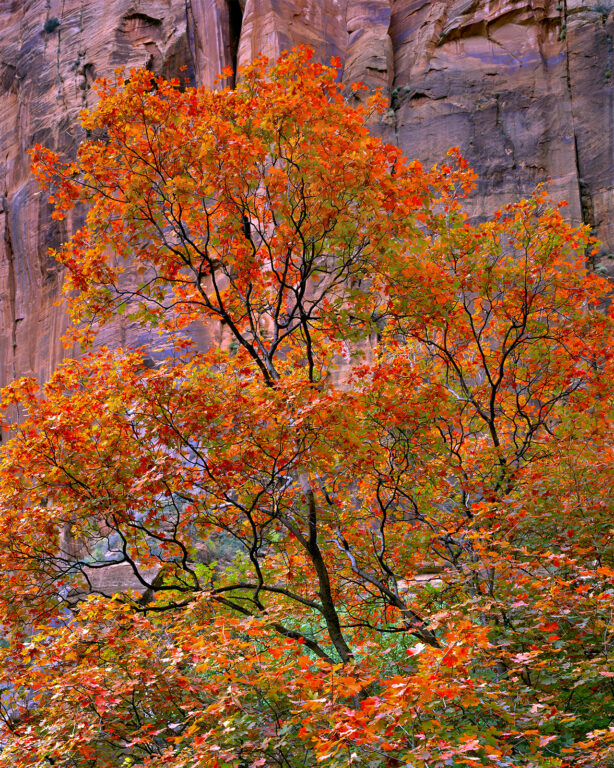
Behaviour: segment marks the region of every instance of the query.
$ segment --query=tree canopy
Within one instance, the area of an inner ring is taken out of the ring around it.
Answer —
[[[235,90],[184,89],[142,70],[99,84],[100,101],[81,117],[88,134],[74,162],[36,146],[32,166],[62,218],[84,209],[86,222],[56,255],[66,268],[66,300],[73,319],[72,337],[88,344],[119,312],[161,333],[168,353],[157,365],[146,364],[144,349],[96,349],[60,365],[47,384],[20,378],[1,393],[6,425],[13,432],[0,457],[0,620],[3,625],[0,766],[239,768],[514,766],[548,768],[605,766],[614,759],[613,704],[613,326],[606,282],[585,268],[587,250],[594,245],[586,228],[569,225],[545,187],[480,222],[470,221],[462,206],[476,179],[457,150],[430,170],[368,133],[368,118],[385,107],[378,96],[345,97],[334,66],[323,66],[299,49],[270,64],[262,57],[244,69]],[[221,326],[224,343],[200,352],[188,339],[193,322]]]

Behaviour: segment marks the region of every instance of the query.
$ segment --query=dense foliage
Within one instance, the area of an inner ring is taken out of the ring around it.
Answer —
[[[236,90],[186,89],[136,70],[127,82],[102,82],[99,105],[82,118],[90,137],[71,163],[38,146],[33,154],[35,172],[53,191],[56,217],[70,216],[84,203],[86,223],[56,256],[67,268],[66,294],[77,338],[87,342],[120,312],[160,332],[167,358],[153,367],[142,350],[100,349],[61,365],[47,384],[21,379],[3,391],[5,418],[14,431],[0,462],[0,616],[4,627],[1,766],[236,768],[512,766],[605,766],[613,762],[613,443],[612,317],[603,304],[609,286],[583,267],[591,237],[567,223],[543,187],[482,223],[470,223],[461,206],[475,179],[458,152],[430,171],[369,134],[364,122],[382,106],[377,97],[345,100],[333,68],[314,63],[300,50],[270,66],[260,59],[245,69]],[[185,329],[195,321],[221,328],[221,345],[199,352],[185,338]],[[118,571],[131,586],[109,595]]]

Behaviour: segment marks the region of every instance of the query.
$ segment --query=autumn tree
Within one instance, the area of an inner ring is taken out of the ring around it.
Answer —
[[[66,299],[75,324],[71,335],[87,345],[119,313],[159,331],[168,349],[164,363],[144,365],[145,350],[98,349],[61,365],[46,385],[22,378],[3,391],[6,423],[13,431],[0,463],[2,665],[4,734],[0,765],[109,768],[129,765],[186,767],[436,766],[604,766],[614,756],[612,634],[612,320],[604,302],[609,286],[584,268],[591,240],[585,228],[570,227],[543,187],[482,223],[470,223],[461,205],[475,178],[457,152],[429,171],[369,134],[365,121],[384,106],[378,96],[346,102],[335,69],[313,62],[303,49],[270,65],[262,58],[245,68],[235,90],[183,89],[143,71],[99,84],[100,102],[81,119],[90,136],[72,163],[39,146],[33,151],[34,171],[52,194],[58,219],[84,205],[86,223],[56,255],[66,268]],[[227,343],[199,352],[187,339],[193,322],[222,326]],[[112,580],[119,569],[130,574],[129,585]]]

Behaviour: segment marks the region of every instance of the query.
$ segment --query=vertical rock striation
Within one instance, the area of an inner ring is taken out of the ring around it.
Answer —
[[[47,251],[56,246],[78,225],[78,216],[61,223],[51,219],[51,208],[30,175],[27,151],[36,141],[71,155],[83,137],[78,120],[80,110],[92,101],[92,82],[99,76],[111,75],[118,66],[148,66],[170,76],[192,60],[187,38],[185,4],[163,0],[141,3],[124,0],[106,0],[102,2],[83,0],[18,0],[0,3],[0,191],[0,385],[19,375],[33,374],[45,379],[65,353],[59,341],[66,324],[65,312],[54,303],[60,298],[62,272]],[[125,343],[127,329],[118,322],[108,343]]]
[[[24,373],[46,378],[64,353],[59,340],[67,322],[62,307],[54,305],[60,296],[62,272],[48,253],[78,226],[79,214],[62,224],[51,220],[49,204],[30,178],[27,150],[35,141],[71,154],[83,137],[77,121],[80,109],[92,102],[91,84],[97,76],[108,76],[118,67],[146,66],[167,76],[179,75],[183,66],[194,82],[212,86],[223,67],[244,63],[260,52],[273,57],[295,44],[312,45],[318,58],[341,57],[344,82],[360,80],[385,92],[391,107],[376,130],[428,164],[440,160],[451,144],[459,145],[480,175],[479,187],[470,204],[477,216],[530,191],[535,184],[551,177],[553,195],[569,200],[569,217],[593,225],[604,243],[596,268],[614,273],[614,3],[567,0],[195,0],[0,0],[0,345],[0,385]],[[138,331],[120,318],[104,339],[108,344],[149,343]],[[193,331],[207,344],[203,329]]]

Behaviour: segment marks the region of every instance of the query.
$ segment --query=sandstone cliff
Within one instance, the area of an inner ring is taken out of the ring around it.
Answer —
[[[554,195],[569,200],[569,217],[592,224],[605,244],[596,268],[614,272],[614,79],[614,3],[571,0],[219,0],[0,0],[0,373],[0,386],[18,375],[35,374],[45,379],[64,353],[59,341],[67,320],[57,304],[63,276],[47,250],[59,244],[79,222],[54,222],[44,195],[39,194],[28,172],[27,148],[36,142],[71,153],[82,138],[77,118],[80,109],[92,102],[92,80],[122,66],[145,65],[170,77],[185,65],[194,82],[211,85],[222,67],[247,61],[260,51],[272,56],[297,43],[308,43],[323,60],[338,55],[344,61],[344,81],[360,80],[385,91],[391,106],[378,130],[409,154],[429,163],[439,160],[451,144],[458,144],[482,177],[471,205],[477,215],[528,192],[537,182],[552,177]],[[119,320],[104,339],[111,344],[148,342],[137,330]]]

